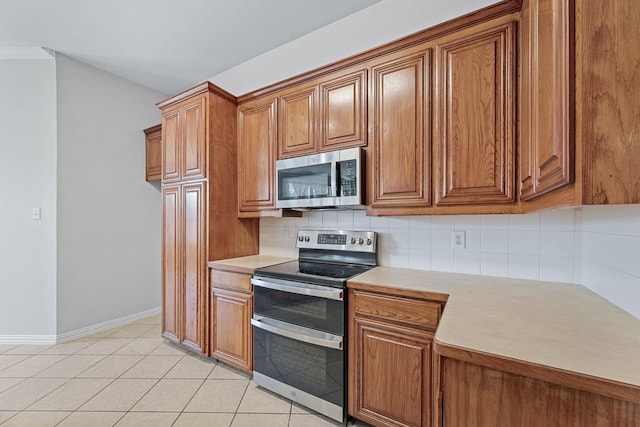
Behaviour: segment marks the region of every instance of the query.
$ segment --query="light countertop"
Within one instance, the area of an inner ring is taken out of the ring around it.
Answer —
[[[208,262],[208,268],[219,268],[224,270],[252,274],[254,269],[290,261],[295,260],[295,258],[282,257],[258,254],[258,255],[240,257]]]
[[[626,385],[625,396],[640,401],[640,320],[581,285],[495,277],[383,267],[377,267],[350,280],[349,287],[380,288],[393,288],[410,297],[413,293],[429,298],[447,302],[435,336],[436,347],[456,349],[480,355],[490,355],[535,365],[544,368],[591,378],[606,383]]]

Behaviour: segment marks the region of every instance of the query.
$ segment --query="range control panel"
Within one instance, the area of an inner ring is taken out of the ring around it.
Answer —
[[[377,244],[376,233],[368,231],[346,231],[340,230],[336,231],[316,230],[299,230],[296,239],[296,247],[300,248],[315,249],[320,249],[343,250],[375,253]]]

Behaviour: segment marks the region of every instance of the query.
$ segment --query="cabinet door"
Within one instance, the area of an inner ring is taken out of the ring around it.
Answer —
[[[408,56],[399,56],[386,62],[372,67],[369,108],[369,113],[372,123],[369,139],[370,147],[368,170],[370,175],[367,179],[369,183],[368,204],[374,207],[425,207],[431,205],[430,182],[430,124],[431,50]]]
[[[253,368],[252,333],[250,322],[253,310],[253,298],[251,294],[214,288],[212,303],[212,357],[219,359],[245,371],[251,372]]]
[[[181,233],[180,226],[181,221],[180,206],[180,185],[163,186],[162,193],[163,209],[162,258],[162,296],[163,300],[162,333],[164,337],[176,342],[180,341],[180,335],[179,319],[181,315],[181,300],[180,296],[181,282],[180,274],[181,270],[179,262],[181,253],[180,237]]]
[[[181,202],[183,231],[182,235],[183,243],[181,260],[183,269],[182,273],[184,282],[182,307],[183,311],[182,319],[183,337],[183,344],[199,352],[206,353],[205,331],[207,316],[207,300],[208,296],[206,276],[207,272],[206,257],[206,227],[207,221],[204,203],[206,191],[206,182],[197,182],[182,185]]]
[[[162,182],[174,181],[180,179],[180,141],[181,137],[180,130],[180,109],[174,109],[172,110],[164,111],[162,117]]]
[[[436,205],[461,205],[495,203],[510,203],[515,201],[514,191],[515,117],[515,104],[513,100],[515,92],[515,23],[499,19],[494,28],[486,29],[486,24],[482,24],[482,29],[470,28],[458,37],[438,47],[436,67],[437,79],[437,97],[436,164]]]
[[[407,328],[391,325],[355,317],[350,342],[349,370],[351,377],[349,391],[349,414],[363,421],[379,426],[430,426],[432,414],[432,334],[424,333]]]
[[[282,94],[280,98],[278,148],[278,157],[283,158],[312,153],[317,150],[316,139],[317,85],[311,87],[303,88]]]
[[[162,138],[161,125],[157,125],[144,131],[146,136],[145,140],[146,168],[146,180],[149,181],[161,179],[162,161]]]
[[[320,151],[327,151],[361,146],[365,146],[367,142],[366,135],[366,69],[320,84]]]
[[[521,51],[522,68],[520,105],[521,109],[520,162],[520,200],[529,200],[574,181],[574,104],[574,38],[573,33],[574,9],[572,0],[525,0],[523,4]]]
[[[206,134],[206,122],[205,117],[206,99],[202,97],[192,102],[181,107],[182,125],[182,155],[181,170],[183,179],[201,178],[205,178],[207,149]]]
[[[238,109],[238,163],[237,167],[238,179],[238,208],[240,217],[254,217],[261,216],[260,211],[275,211],[275,185],[274,181],[275,175],[276,140],[277,115],[276,110],[277,106],[275,97],[243,106]]]

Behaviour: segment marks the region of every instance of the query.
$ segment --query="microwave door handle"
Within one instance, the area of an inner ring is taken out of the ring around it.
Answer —
[[[337,161],[333,161],[332,163],[331,161],[331,197],[338,197],[339,195],[338,190],[338,186],[339,180],[337,176],[338,172],[337,164],[338,162]]]
[[[343,341],[341,337],[330,334],[324,333],[293,325],[289,325],[286,327],[272,324],[268,319],[255,317],[251,319],[251,323],[253,326],[266,331],[295,340],[333,349],[342,350],[343,346]]]

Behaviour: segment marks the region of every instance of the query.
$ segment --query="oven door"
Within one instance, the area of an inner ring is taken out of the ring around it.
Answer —
[[[252,322],[254,333],[254,380],[257,384],[273,391],[338,421],[342,421],[344,417],[345,399],[345,361],[343,347],[343,337],[322,333],[312,329],[293,326],[286,323],[254,315]]]
[[[340,336],[344,336],[345,309],[343,297],[344,289],[279,279],[254,277],[251,282],[254,286],[254,314],[298,326]]]

